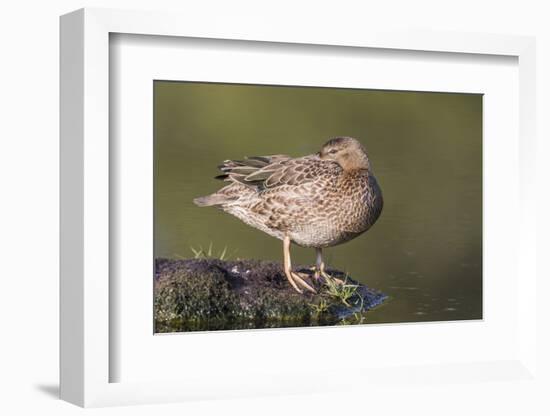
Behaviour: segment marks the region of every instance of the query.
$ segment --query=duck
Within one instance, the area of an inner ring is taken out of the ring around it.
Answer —
[[[228,183],[213,194],[196,198],[192,201],[199,207],[215,207],[237,218],[246,224],[282,241],[283,245],[283,267],[285,276],[292,287],[299,293],[306,291],[316,293],[314,282],[331,279],[323,260],[323,249],[342,244],[358,237],[371,228],[380,217],[383,207],[382,191],[375,177],[366,149],[357,138],[340,136],[329,139],[317,153],[295,158],[283,154],[246,157],[242,160],[225,160],[219,167],[222,173],[214,178]],[[293,270],[290,250],[292,244],[317,250],[312,282],[307,274]]]

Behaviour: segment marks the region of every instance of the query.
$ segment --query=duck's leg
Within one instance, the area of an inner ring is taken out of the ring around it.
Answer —
[[[284,267],[284,271],[286,276],[290,283],[297,292],[302,293],[304,292],[297,286],[299,285],[311,292],[316,293],[316,291],[296,273],[291,270],[292,267],[290,253],[290,238],[286,235],[283,240]]]
[[[314,273],[314,277],[316,281],[319,281],[321,277],[321,269],[325,270],[324,269],[324,264],[322,258],[322,249],[320,248],[316,248],[316,264]]]
[[[292,286],[297,292],[301,293],[303,292],[296,284],[293,279],[291,269],[290,246],[290,240],[288,236],[285,236],[283,240],[283,244],[284,266],[284,272],[289,282]]]
[[[320,248],[316,248],[316,268],[314,276],[315,276],[316,280],[317,280],[322,276],[325,280],[329,280],[334,281],[339,284],[344,284],[344,281],[338,278],[335,278],[329,275],[325,270],[325,264],[322,258],[322,249]]]

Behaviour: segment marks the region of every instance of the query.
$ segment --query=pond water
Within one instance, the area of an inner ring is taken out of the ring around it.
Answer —
[[[214,192],[223,184],[213,179],[218,173],[216,166],[223,160],[255,155],[284,154],[299,156],[316,152],[328,138],[344,135],[356,137],[364,144],[384,196],[384,211],[373,228],[351,242],[325,250],[325,261],[329,266],[348,272],[354,279],[390,295],[390,301],[368,313],[367,323],[378,323],[478,319],[482,318],[482,96],[477,94],[436,93],[212,84],[156,81],[154,86],[155,148],[155,257],[192,258],[194,249],[213,247],[214,254],[225,250],[230,257],[282,260],[282,243],[214,208],[199,208],[192,203],[193,198]],[[315,250],[293,246],[293,264],[314,264]]]

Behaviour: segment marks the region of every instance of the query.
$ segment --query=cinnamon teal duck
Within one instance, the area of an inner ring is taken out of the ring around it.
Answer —
[[[299,273],[292,270],[290,251],[291,243],[316,249],[315,280],[332,278],[326,273],[321,249],[344,243],[359,236],[370,228],[380,216],[383,205],[382,193],[375,177],[365,148],[358,140],[351,137],[337,137],[326,142],[318,153],[296,158],[284,155],[256,156],[238,160],[226,160],[219,167],[223,173],[215,178],[229,183],[218,191],[210,195],[193,199],[197,206],[215,206],[238,218],[247,224],[283,241],[284,272],[289,282],[296,291],[302,293],[304,289],[313,292],[317,291],[306,281],[310,278],[304,273]]]

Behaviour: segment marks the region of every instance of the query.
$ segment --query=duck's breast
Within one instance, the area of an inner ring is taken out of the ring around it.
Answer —
[[[308,247],[328,247],[346,242],[360,235],[367,230],[374,224],[381,214],[383,203],[381,190],[375,178],[367,172],[356,172],[349,174],[340,181],[335,182],[333,186],[328,186],[312,196],[311,203],[307,206],[308,213],[303,213],[303,221],[296,221],[291,231],[291,237],[297,244]]]

